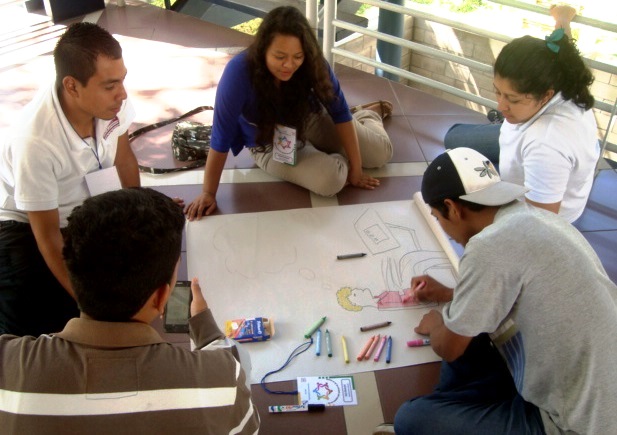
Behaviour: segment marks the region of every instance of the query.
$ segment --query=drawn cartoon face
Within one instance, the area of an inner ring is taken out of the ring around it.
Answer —
[[[354,288],[351,292],[349,297],[349,301],[356,305],[363,306],[375,306],[375,301],[373,295],[370,289],[364,289]]]

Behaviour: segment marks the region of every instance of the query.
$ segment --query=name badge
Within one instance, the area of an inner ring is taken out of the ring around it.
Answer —
[[[273,142],[273,157],[275,161],[287,164],[292,166],[296,164],[296,129],[277,124],[275,127]]]
[[[122,188],[116,166],[111,167],[99,170],[86,174],[85,179],[91,196],[95,196],[109,191],[118,190]]]

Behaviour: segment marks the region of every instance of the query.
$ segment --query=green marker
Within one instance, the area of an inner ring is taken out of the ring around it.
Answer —
[[[324,316],[308,329],[304,336],[306,338],[310,338],[317,329],[321,327],[321,325],[325,322],[326,318],[325,316]]]

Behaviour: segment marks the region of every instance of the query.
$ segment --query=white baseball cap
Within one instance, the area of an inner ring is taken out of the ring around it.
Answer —
[[[459,198],[474,203],[490,206],[504,205],[517,199],[524,195],[529,190],[523,186],[503,181],[491,161],[480,153],[470,148],[462,147],[448,150],[436,158],[429,166],[423,176],[421,191],[425,202],[429,204],[439,202],[448,198],[452,199]]]

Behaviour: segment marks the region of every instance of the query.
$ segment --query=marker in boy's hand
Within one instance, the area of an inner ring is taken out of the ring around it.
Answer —
[[[207,309],[208,307],[207,303],[201,291],[201,288],[197,277],[194,277],[191,282],[192,300],[190,308],[191,317]]]
[[[419,301],[417,294],[418,291],[425,287],[426,283],[426,281],[420,281],[416,283],[416,285],[412,288],[408,289],[404,295],[402,297],[402,302],[405,303],[409,301],[413,302],[414,303],[418,303]]]
[[[406,292],[402,299],[403,301],[411,299],[417,303],[424,302],[433,302],[444,303],[452,300],[453,294],[453,289],[446,286],[437,281],[429,275],[415,276],[411,281],[411,289]],[[404,297],[408,295],[408,299]]]

